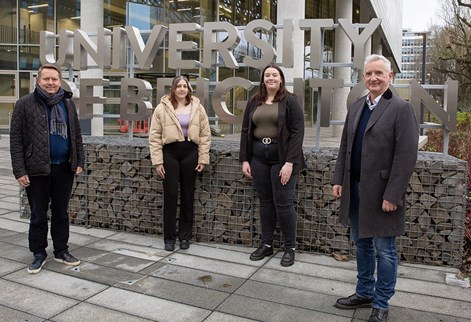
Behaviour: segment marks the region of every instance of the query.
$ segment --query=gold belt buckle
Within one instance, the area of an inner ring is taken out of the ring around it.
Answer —
[[[271,144],[272,140],[271,138],[262,138],[262,143],[266,145],[267,145]]]

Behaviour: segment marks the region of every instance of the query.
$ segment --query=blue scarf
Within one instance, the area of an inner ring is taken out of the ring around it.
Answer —
[[[52,95],[45,91],[38,85],[36,83],[35,93],[47,106],[51,108],[50,134],[55,135],[60,135],[66,140],[68,136],[67,122],[66,124],[66,117],[63,110],[59,104],[63,100],[64,96],[64,91],[61,87],[58,92]]]

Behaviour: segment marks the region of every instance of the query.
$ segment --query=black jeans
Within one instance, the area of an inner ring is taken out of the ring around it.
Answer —
[[[279,173],[282,165],[279,164],[278,155],[277,144],[273,144],[266,145],[258,141],[254,141],[253,148],[253,155],[251,161],[251,170],[253,178],[253,183],[259,197],[260,203],[260,215],[262,242],[271,246],[273,242],[277,219],[282,233],[285,248],[295,248],[296,220],[296,213],[294,207],[294,196],[297,178],[297,174],[293,173],[290,179],[286,185],[282,185]]]
[[[195,169],[198,163],[198,146],[192,142],[185,141],[164,145],[163,150],[165,177],[163,181],[164,195],[164,240],[168,242],[176,241],[176,218],[178,194],[178,185],[180,182],[180,204],[179,227],[178,235],[180,240],[190,240],[192,236],[193,220],[193,212],[195,183],[197,171]]]
[[[70,164],[67,162],[59,165],[52,165],[50,175],[46,176],[30,176],[30,186],[26,188],[27,195],[31,211],[31,216],[29,230],[29,249],[34,255],[41,254],[46,256],[48,226],[48,221],[47,214],[50,203],[51,215],[51,236],[53,241],[54,255],[58,255],[63,252],[68,250],[69,228],[68,207],[75,173],[70,170]]]

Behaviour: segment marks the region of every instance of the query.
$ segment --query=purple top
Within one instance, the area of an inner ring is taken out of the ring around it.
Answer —
[[[182,128],[185,139],[188,135],[188,129],[190,121],[190,114],[178,114],[176,115]]]

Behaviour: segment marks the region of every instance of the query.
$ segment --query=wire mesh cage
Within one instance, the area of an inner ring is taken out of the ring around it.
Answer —
[[[163,231],[163,192],[162,181],[152,167],[146,139],[128,139],[104,137],[87,137],[85,141],[86,163],[84,174],[76,177],[69,209],[69,216],[73,224],[153,235],[161,235]],[[465,161],[437,153],[419,152],[419,157],[406,193],[406,234],[398,238],[397,249],[400,260],[408,262],[457,266],[462,263],[464,219],[466,209],[467,165]],[[243,177],[238,156],[238,144],[231,142],[213,142],[210,154],[211,162],[196,179],[194,211],[194,238],[199,241],[257,246],[260,238],[258,198],[251,181]],[[301,251],[350,256],[355,256],[355,249],[350,240],[349,228],[338,224],[339,200],[333,196],[330,181],[335,164],[338,150],[334,148],[304,148],[307,169],[298,175],[295,202],[297,217],[296,248]],[[21,215],[28,217],[27,197],[23,195],[21,203]],[[276,229],[274,247],[282,247],[280,231]]]

